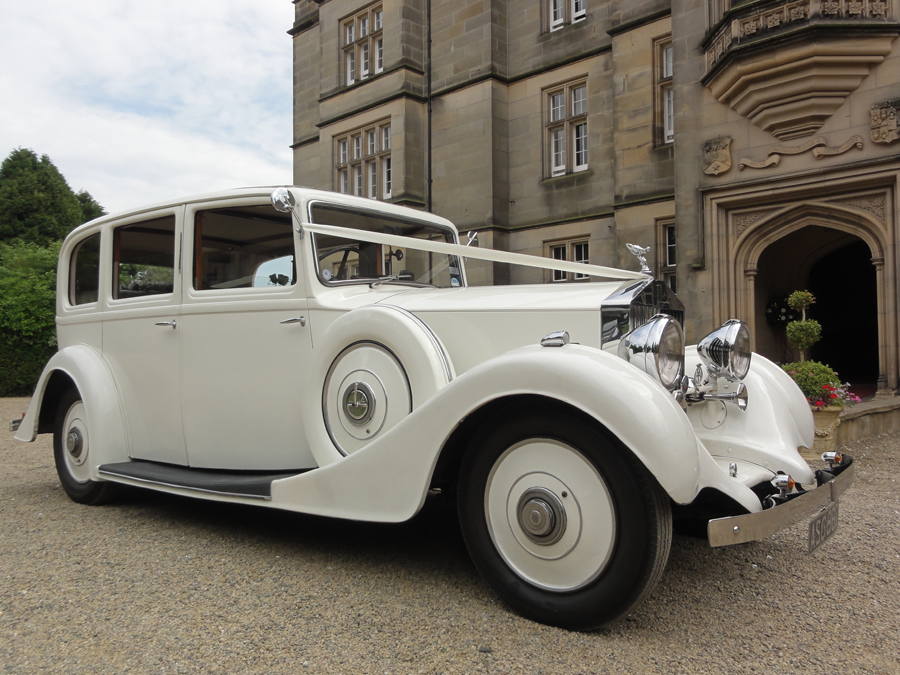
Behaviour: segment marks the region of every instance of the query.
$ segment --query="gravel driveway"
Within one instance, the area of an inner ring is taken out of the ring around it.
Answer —
[[[4,469],[0,478],[0,673],[267,673],[673,673],[818,673],[900,673],[900,487],[893,476],[900,451],[900,436],[860,442],[852,449],[859,462],[857,482],[841,504],[840,531],[811,557],[805,553],[805,526],[797,526],[763,542],[713,551],[703,540],[676,536],[666,574],[651,599],[624,620],[598,633],[578,634],[533,623],[514,615],[492,592],[470,564],[450,502],[434,497],[411,523],[390,526],[348,522],[193,500],[133,489],[108,507],[87,507],[70,502],[57,482],[48,435],[29,445],[14,442],[5,425],[25,409],[28,399],[0,399],[0,454]]]

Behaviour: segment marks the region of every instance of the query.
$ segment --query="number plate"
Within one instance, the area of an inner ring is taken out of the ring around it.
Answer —
[[[833,502],[810,521],[808,535],[808,552],[812,553],[823,543],[837,531],[839,517],[838,502]]]

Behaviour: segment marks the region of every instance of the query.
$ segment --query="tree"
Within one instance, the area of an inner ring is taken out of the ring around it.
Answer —
[[[56,270],[59,243],[53,243],[46,247],[30,242],[20,240],[8,244],[0,243],[0,396],[30,394],[45,364],[56,350],[55,301]]]
[[[83,223],[107,214],[105,210],[86,190],[82,190],[75,194],[82,208]]]
[[[55,306],[56,271],[60,242],[75,227],[106,212],[85,190],[74,193],[64,178],[46,155],[39,157],[32,151],[20,148],[12,152],[0,165],[0,396],[31,393],[44,366],[56,349]]]
[[[46,154],[38,158],[33,150],[19,148],[13,151],[0,165],[0,242],[17,239],[34,242],[43,246],[62,239],[76,226],[104,213],[102,207],[85,191],[74,193],[64,178]]]

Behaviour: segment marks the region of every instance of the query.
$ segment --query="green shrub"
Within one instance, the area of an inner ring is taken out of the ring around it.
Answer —
[[[841,396],[842,385],[838,376],[832,368],[827,365],[814,361],[803,361],[785,364],[782,367],[792,378],[801,390],[811,405],[821,406],[826,405],[844,405],[845,401]]]
[[[821,339],[822,326],[814,319],[801,321],[793,321],[787,324],[786,329],[786,334],[789,344],[804,352]]]
[[[809,291],[803,290],[793,291],[787,299],[787,304],[793,309],[802,312],[815,302],[815,297]]]
[[[52,244],[46,247],[26,241],[18,241],[11,244],[0,244],[0,396],[31,394],[44,366],[56,350],[55,304],[56,294],[56,268],[60,243]]]

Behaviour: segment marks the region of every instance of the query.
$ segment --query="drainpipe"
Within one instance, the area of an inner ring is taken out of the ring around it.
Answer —
[[[427,112],[427,187],[427,200],[426,207],[428,212],[432,213],[432,73],[431,50],[432,39],[431,38],[431,0],[426,0],[426,19],[427,27],[426,50],[426,90]]]

